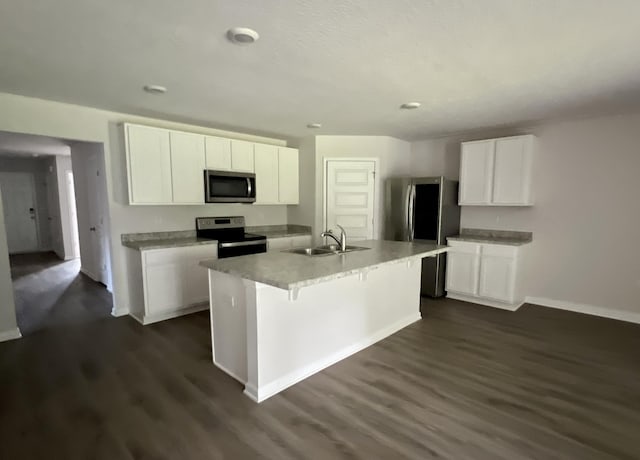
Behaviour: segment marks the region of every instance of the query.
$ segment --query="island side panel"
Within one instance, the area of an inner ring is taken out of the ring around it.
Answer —
[[[247,383],[247,293],[245,284],[242,279],[223,273],[209,270],[210,310],[213,360],[214,364],[237,380],[243,383]]]
[[[355,275],[301,288],[296,300],[291,300],[288,291],[255,282],[256,304],[247,303],[247,308],[256,310],[247,313],[249,331],[255,331],[256,342],[248,348],[248,363],[256,369],[250,369],[245,394],[256,401],[260,402],[307,377],[357,352],[420,319],[420,287],[421,259],[386,265]]]

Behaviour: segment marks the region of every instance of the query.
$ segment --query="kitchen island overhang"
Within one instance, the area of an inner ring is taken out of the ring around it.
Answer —
[[[209,269],[210,302],[213,360],[215,365],[245,385],[245,394],[256,401],[260,402],[294,384],[392,334],[420,319],[420,293],[421,259],[447,251],[447,246],[371,240],[357,243],[370,249],[345,254],[316,257],[280,252],[275,252],[227,259],[202,261],[201,265]]]

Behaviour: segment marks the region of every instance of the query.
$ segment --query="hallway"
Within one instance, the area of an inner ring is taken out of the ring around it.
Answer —
[[[92,280],[80,273],[80,258],[62,262],[53,252],[14,255],[10,257],[18,323],[23,336],[45,329],[72,325],[109,317],[112,303],[111,295],[103,285]]]

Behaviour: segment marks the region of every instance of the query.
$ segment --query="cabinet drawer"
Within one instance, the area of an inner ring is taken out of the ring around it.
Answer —
[[[291,248],[291,238],[287,237],[282,238],[268,238],[268,251],[276,251]]]
[[[448,244],[451,248],[450,252],[464,253],[473,254],[480,254],[481,245],[477,243],[470,242],[456,241],[448,241]]]
[[[217,256],[217,244],[213,243],[211,244],[172,248],[167,248],[144,251],[143,257],[145,264],[149,266],[160,265],[170,263],[177,263],[189,260],[202,260]]]
[[[516,246],[512,246],[489,244],[482,244],[482,256],[493,256],[500,257],[515,258],[518,250]]]
[[[300,236],[292,237],[291,240],[291,246],[294,248],[304,247],[308,247],[312,246],[312,236],[310,235],[303,235],[305,236]]]

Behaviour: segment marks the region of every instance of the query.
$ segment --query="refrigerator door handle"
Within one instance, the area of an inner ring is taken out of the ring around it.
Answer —
[[[409,188],[408,207],[408,226],[409,236],[408,241],[414,241],[415,219],[414,211],[415,209],[415,196],[416,192],[415,185],[411,184]]]

